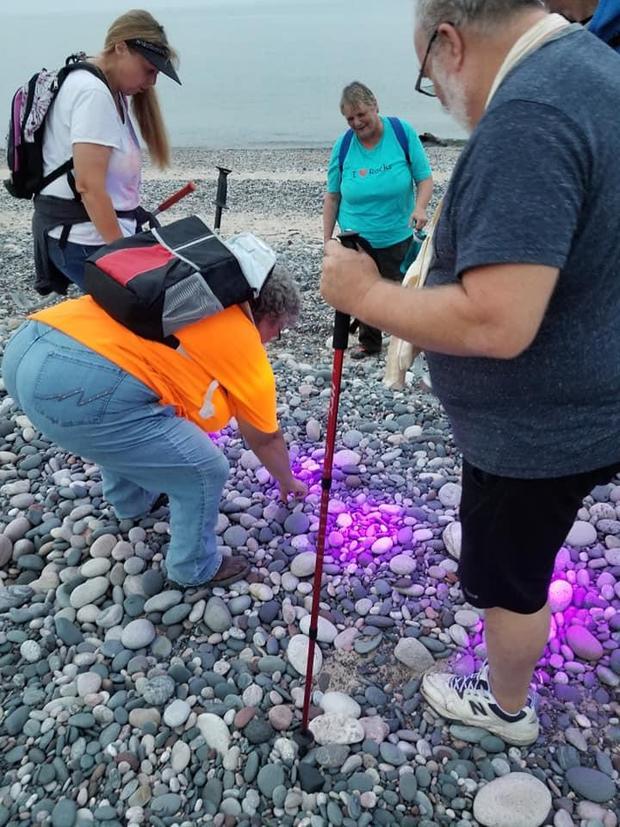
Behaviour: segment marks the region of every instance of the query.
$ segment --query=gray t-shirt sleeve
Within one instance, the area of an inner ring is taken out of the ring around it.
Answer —
[[[447,207],[451,212],[454,246],[457,251],[456,273],[458,277],[468,270],[479,266],[502,263],[527,263],[562,268],[566,263],[574,236],[579,223],[591,167],[590,148],[581,128],[556,108],[533,102],[513,100],[489,110],[481,123],[462,176],[456,175]]]

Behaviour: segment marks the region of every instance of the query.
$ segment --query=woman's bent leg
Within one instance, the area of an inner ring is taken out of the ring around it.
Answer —
[[[147,514],[158,495],[141,487],[130,480],[108,469],[101,468],[104,498],[112,505],[117,515],[121,519],[137,518]]]
[[[162,406],[151,389],[103,357],[62,333],[33,321],[29,337],[12,340],[7,346],[9,383],[22,408],[37,428],[65,449],[94,461],[110,476],[114,499],[112,503],[122,514],[134,511],[136,498],[145,497],[148,492],[166,492],[170,497],[171,537],[166,563],[168,576],[179,583],[190,585],[207,581],[218,571],[223,557],[214,538],[219,502],[228,472],[228,463],[206,433],[190,422],[175,415],[172,408]],[[125,504],[115,496],[123,488],[133,501]]]
[[[164,491],[170,499],[170,542],[166,556],[166,572],[169,579],[187,587],[207,582],[216,574],[222,561],[222,553],[217,544],[215,532],[222,492],[228,476],[229,467],[226,458],[215,446],[207,434],[191,422],[173,415],[163,415],[149,421],[150,439],[144,448],[132,452],[131,462],[127,464],[119,458],[106,463],[106,473],[111,469],[145,490]],[[139,430],[143,433],[146,423],[142,423]]]

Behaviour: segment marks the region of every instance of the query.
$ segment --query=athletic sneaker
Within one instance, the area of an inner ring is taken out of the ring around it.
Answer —
[[[520,746],[528,745],[536,741],[539,733],[539,723],[535,707],[535,695],[530,695],[525,706],[518,713],[510,714],[501,709],[490,690],[487,664],[479,672],[463,677],[444,673],[430,672],[425,674],[421,688],[422,695],[441,717],[484,729],[498,736],[507,743]]]

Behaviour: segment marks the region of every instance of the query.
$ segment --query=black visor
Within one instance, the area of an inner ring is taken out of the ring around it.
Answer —
[[[152,43],[142,39],[136,38],[126,40],[127,45],[133,50],[138,52],[156,68],[161,72],[179,84],[182,84],[174,67],[171,62],[169,50],[164,46]]]

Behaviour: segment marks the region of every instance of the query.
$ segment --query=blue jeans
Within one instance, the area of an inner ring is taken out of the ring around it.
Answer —
[[[169,578],[183,585],[195,585],[209,580],[221,566],[222,554],[216,543],[215,530],[221,493],[229,472],[228,462],[206,433],[192,423],[175,415],[173,407],[162,405],[152,390],[118,366],[66,335],[40,322],[29,320],[16,331],[6,346],[2,367],[6,389],[36,427],[50,439],[72,453],[91,459],[101,466],[104,496],[121,518],[135,518],[147,512],[161,491],[169,495],[171,540],[166,556],[166,569]]]
[[[47,246],[49,257],[54,264],[63,274],[80,288],[84,292],[86,292],[84,284],[84,266],[86,258],[99,249],[101,245],[84,245],[68,242],[62,248],[59,240],[48,236],[47,239]]]

